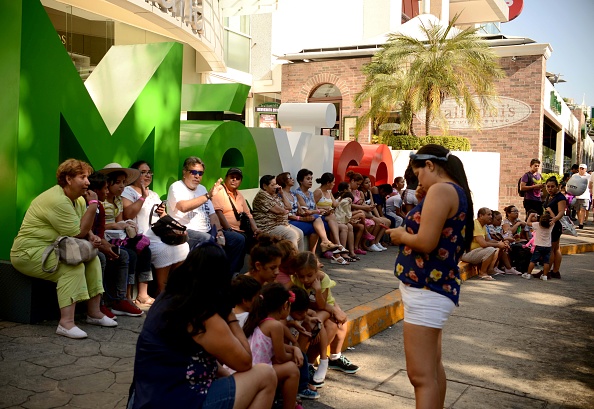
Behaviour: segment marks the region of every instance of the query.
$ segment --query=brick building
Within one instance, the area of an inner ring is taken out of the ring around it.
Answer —
[[[461,109],[452,102],[446,101],[442,108],[449,117],[449,134],[468,137],[474,152],[497,152],[501,153],[499,197],[501,206],[508,203],[521,204],[517,192],[517,180],[529,167],[530,158],[539,158],[543,164],[542,172],[564,172],[570,163],[575,163],[580,153],[580,144],[593,142],[586,136],[581,134],[583,115],[577,111],[578,119],[555,90],[546,70],[546,62],[552,51],[548,44],[539,44],[527,38],[506,38],[501,35],[485,36],[500,59],[500,64],[506,74],[505,78],[498,81],[496,87],[500,97],[496,114],[485,113],[481,131],[469,127],[463,116]],[[366,105],[358,107],[352,102],[366,80],[360,69],[368,62],[381,44],[329,49],[304,50],[300,53],[284,56],[290,63],[283,66],[281,102],[333,102],[337,107],[337,120],[334,128],[326,133],[342,140],[351,140],[356,137],[362,143],[370,142],[373,134],[378,134],[368,124],[358,136],[353,135],[351,124],[367,109]],[[423,114],[418,114],[414,126],[418,134],[424,130]],[[431,134],[438,135],[442,134],[441,130],[431,126]],[[321,94],[318,90],[331,91]]]

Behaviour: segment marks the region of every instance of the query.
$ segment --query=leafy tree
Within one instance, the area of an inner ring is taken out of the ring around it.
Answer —
[[[481,109],[487,111],[493,109],[492,101],[497,95],[494,84],[495,80],[505,76],[498,63],[497,57],[489,48],[486,42],[476,34],[478,29],[470,27],[461,31],[453,27],[459,16],[455,16],[447,27],[435,24],[421,25],[421,31],[427,39],[417,39],[403,34],[390,34],[387,42],[383,47],[363,69],[367,77],[362,90],[356,97],[355,102],[359,104],[371,98],[370,109],[361,118],[357,132],[367,120],[373,119],[376,126],[386,121],[396,111],[400,111],[401,132],[413,134],[412,125],[414,114],[425,108],[425,135],[428,135],[431,122],[435,120],[443,131],[447,132],[448,124],[440,108],[445,98],[454,98],[459,105],[464,106],[466,117],[470,124],[480,130]]]

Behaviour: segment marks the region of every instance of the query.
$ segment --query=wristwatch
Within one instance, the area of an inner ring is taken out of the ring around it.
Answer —
[[[205,195],[208,201],[209,199],[210,201],[211,197],[207,191],[204,195]]]

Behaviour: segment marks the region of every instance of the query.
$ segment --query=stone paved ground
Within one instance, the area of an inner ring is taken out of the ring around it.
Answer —
[[[26,325],[0,321],[0,408],[12,408],[43,409],[59,407],[90,408],[124,408],[133,373],[133,363],[136,340],[145,318],[118,317],[119,324],[118,328],[104,328],[87,325],[78,317],[81,328],[88,333],[89,338],[84,340],[72,340],[55,335],[56,321],[35,325]],[[369,303],[395,290],[399,285],[392,272],[396,248],[390,247],[388,251],[362,256],[363,260],[348,266],[340,266],[324,261],[325,269],[337,283],[334,293],[341,306],[346,310]],[[590,227],[582,236],[593,235]],[[341,403],[337,406],[322,405],[317,407],[344,407]],[[358,402],[357,393],[353,393],[353,402]],[[587,239],[573,239],[581,243]],[[493,315],[502,315],[494,311]],[[312,404],[305,403],[306,408]]]

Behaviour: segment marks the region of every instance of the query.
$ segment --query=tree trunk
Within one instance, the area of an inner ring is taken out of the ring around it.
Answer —
[[[430,107],[431,106],[427,105],[425,116],[425,136],[428,136],[429,134],[430,123],[431,117],[431,112]]]

